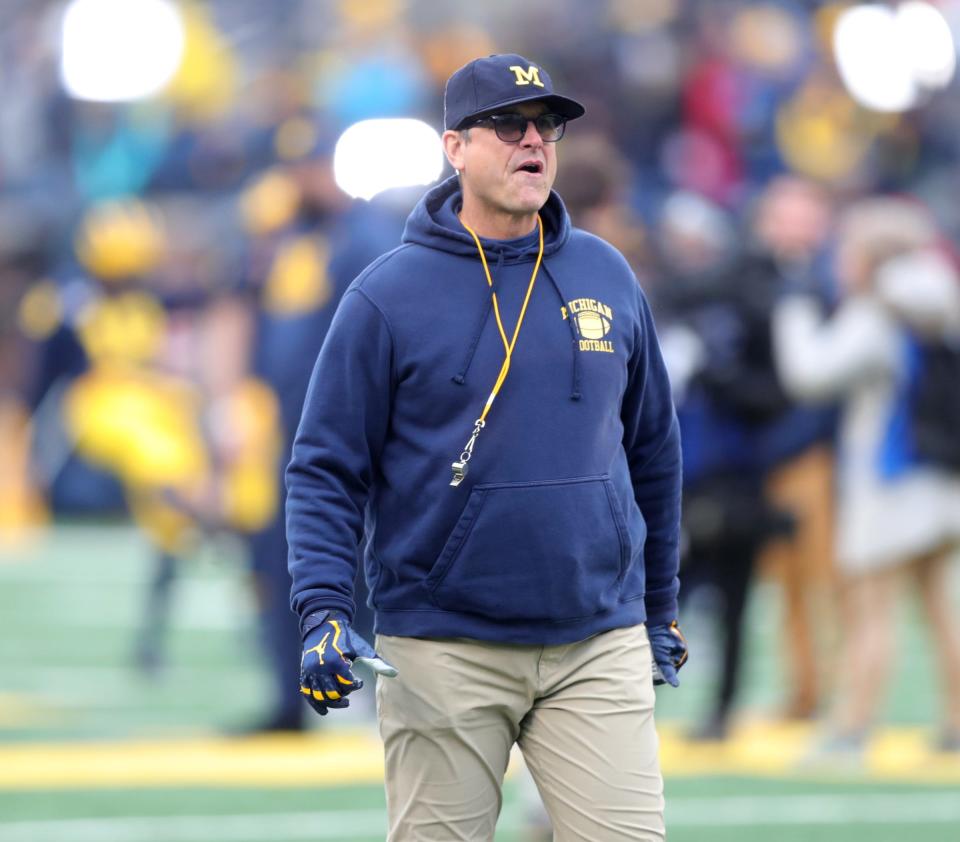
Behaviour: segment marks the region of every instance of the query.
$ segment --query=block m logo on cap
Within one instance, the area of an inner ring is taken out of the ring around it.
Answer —
[[[520,86],[532,84],[543,89],[544,85],[539,76],[539,68],[535,66],[531,65],[525,70],[521,65],[513,65],[508,68],[516,75],[516,85]]]

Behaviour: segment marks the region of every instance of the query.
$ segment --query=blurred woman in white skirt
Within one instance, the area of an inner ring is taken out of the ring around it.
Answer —
[[[881,703],[894,659],[897,598],[904,579],[916,584],[937,655],[936,668],[942,685],[943,719],[934,741],[938,750],[960,751],[960,634],[949,567],[960,546],[960,472],[916,460],[911,453],[905,403],[916,368],[911,362],[917,340],[946,342],[960,348],[960,279],[949,258],[938,249],[938,229],[922,206],[904,199],[874,198],[855,203],[844,213],[839,226],[836,269],[842,292],[836,311],[825,317],[811,296],[787,295],[774,315],[774,337],[778,366],[786,388],[798,399],[812,402],[842,400],[837,469],[837,561],[843,580],[841,650],[836,669],[838,694],[819,753],[862,755]]]

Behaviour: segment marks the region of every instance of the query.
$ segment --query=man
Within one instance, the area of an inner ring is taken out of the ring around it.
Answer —
[[[556,839],[633,840],[663,838],[663,797],[654,724],[653,660],[671,685],[687,651],[676,625],[680,461],[677,424],[648,306],[622,255],[601,240],[571,228],[561,201],[551,190],[564,123],[585,113],[580,103],[555,94],[548,73],[519,55],[496,55],[471,62],[447,80],[443,149],[457,174],[427,193],[408,220],[402,246],[370,265],[346,292],[318,359],[288,469],[288,530],[294,606],[305,636],[300,689],[318,711],[347,706],[347,695],[361,686],[349,665],[359,658],[390,678],[378,684],[378,710],[385,747],[390,840],[492,840],[501,801],[501,784],[512,744],[519,743],[555,827]],[[377,652],[351,632],[353,564],[365,530],[365,570],[376,615]]]

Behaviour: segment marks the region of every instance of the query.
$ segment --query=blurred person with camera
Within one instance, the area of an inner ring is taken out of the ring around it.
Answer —
[[[622,256],[605,242],[571,227],[561,200],[551,189],[557,169],[556,143],[584,107],[555,92],[547,71],[519,55],[496,55],[471,62],[450,76],[445,89],[444,151],[456,174],[428,192],[408,219],[403,245],[364,270],[344,296],[317,362],[287,473],[290,566],[304,639],[300,689],[319,714],[345,706],[361,682],[351,667],[359,659],[385,677],[377,686],[378,711],[385,747],[389,840],[493,839],[511,746],[520,745],[560,839],[664,839],[663,793],[654,720],[654,680],[675,684],[687,650],[676,623],[680,464],[678,427],[646,297]],[[377,651],[352,630],[356,552],[366,532],[365,572],[376,614]]]
[[[920,204],[897,198],[871,198],[856,202],[842,214],[838,233],[837,270],[843,293],[837,309],[826,319],[816,301],[801,293],[785,297],[775,313],[775,343],[778,365],[787,388],[798,398],[813,403],[840,399],[842,407],[838,444],[838,499],[835,554],[843,582],[842,676],[825,737],[810,759],[861,758],[890,673],[895,647],[895,606],[902,578],[916,584],[937,652],[944,703],[942,728],[934,745],[943,750],[960,751],[960,637],[949,579],[949,564],[960,543],[960,445],[956,433],[960,419],[960,281],[955,267],[939,248],[937,227]]]
[[[769,316],[778,291],[777,271],[768,256],[744,247],[735,218],[721,206],[690,190],[671,193],[662,207],[654,239],[659,265],[654,301],[663,326],[663,347],[678,409],[683,441],[683,506],[681,567],[685,600],[703,597],[711,608],[720,646],[717,675],[704,717],[690,733],[696,739],[725,739],[742,677],[746,610],[760,551],[774,539],[790,534],[794,525],[789,513],[770,503],[764,493],[764,481],[777,454],[770,444],[792,409],[778,381],[771,353]]]

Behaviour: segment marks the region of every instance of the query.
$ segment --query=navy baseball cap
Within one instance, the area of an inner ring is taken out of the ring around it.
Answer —
[[[551,77],[542,67],[517,54],[501,54],[473,60],[452,74],[446,84],[444,96],[444,128],[457,130],[470,120],[493,112],[505,106],[531,101],[543,101],[551,111],[569,119],[578,118],[585,113],[584,107],[575,100],[554,93]]]

